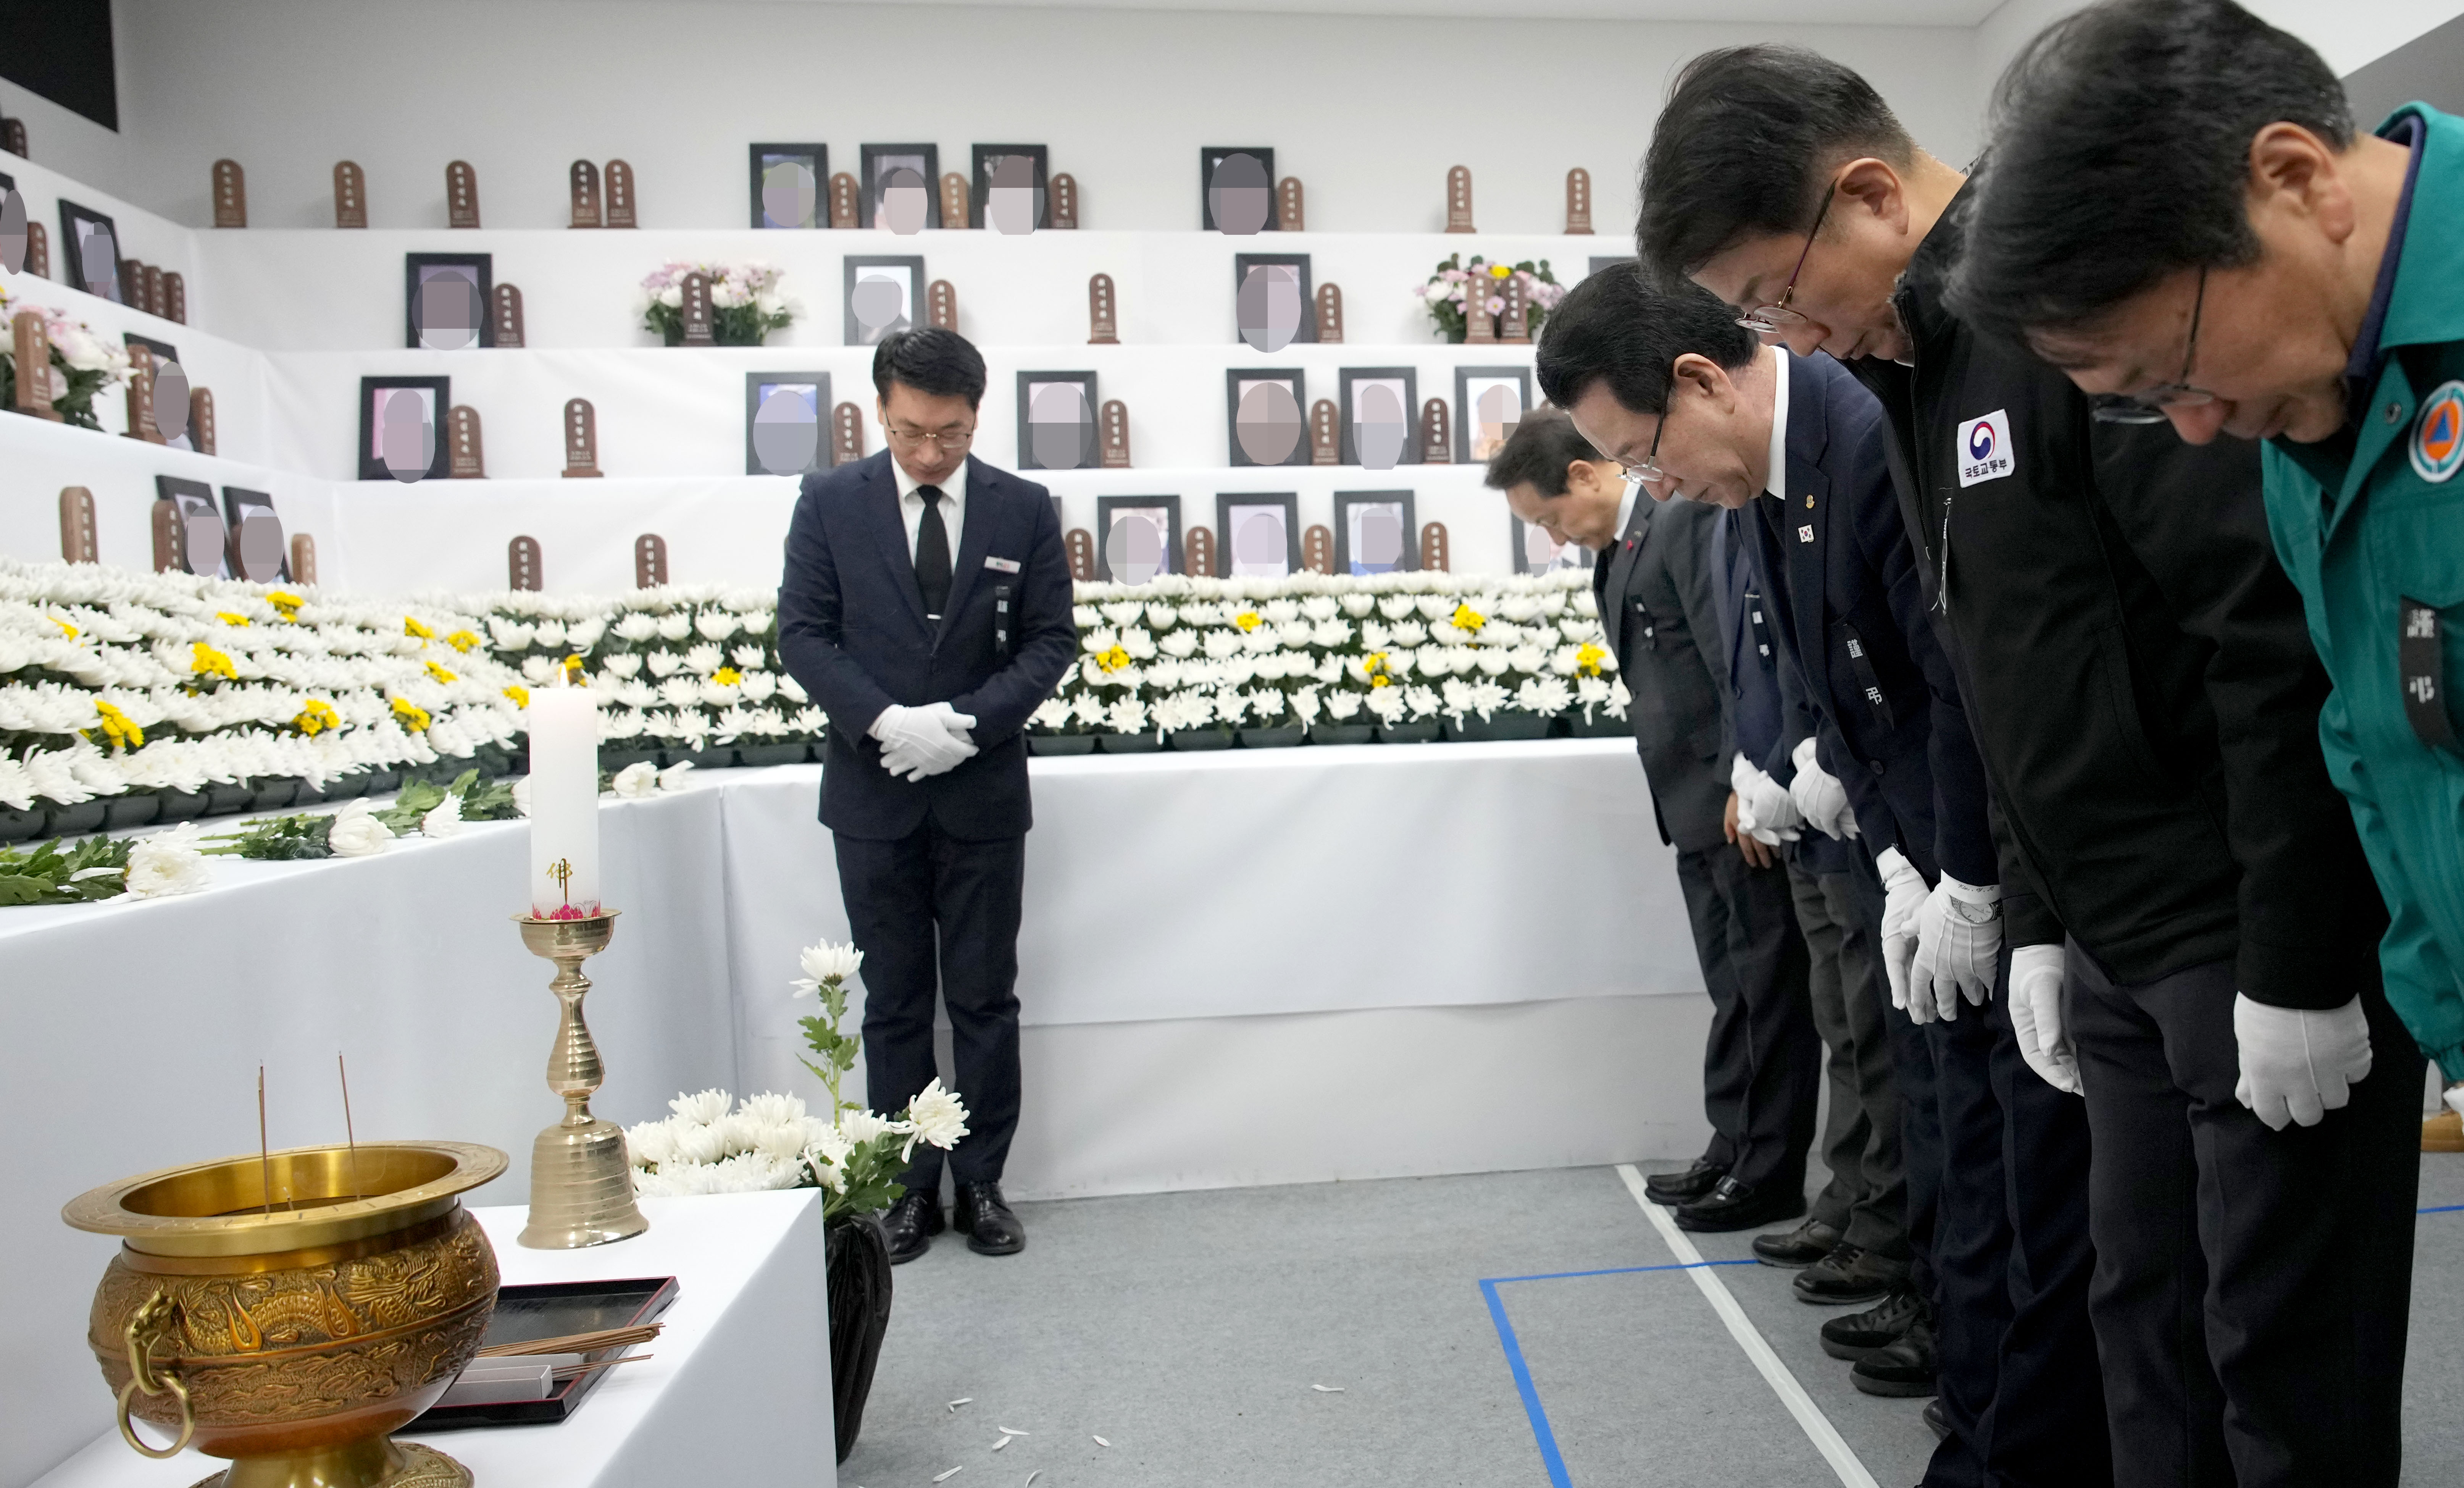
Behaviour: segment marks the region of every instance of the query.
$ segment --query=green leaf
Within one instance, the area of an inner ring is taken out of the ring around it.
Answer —
[[[49,878],[16,875],[0,877],[0,905],[20,905],[45,902],[54,897],[54,885]]]

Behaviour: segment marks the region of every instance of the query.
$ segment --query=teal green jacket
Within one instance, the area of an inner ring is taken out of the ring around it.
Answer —
[[[2311,637],[2335,685],[2320,720],[2326,764],[2348,802],[2392,922],[2380,949],[2387,997],[2414,1037],[2451,1082],[2464,1078],[2464,753],[2425,743],[2407,705],[2406,668],[2400,665],[2406,601],[2439,611],[2443,665],[2424,620],[2414,616],[2415,708],[2443,708],[2456,737],[2464,740],[2464,710],[2450,700],[2464,682],[2464,120],[2413,102],[2390,117],[2418,116],[2426,129],[2370,393],[2351,437],[2310,446],[2272,440],[2265,452],[2265,496],[2276,550],[2303,597]]]

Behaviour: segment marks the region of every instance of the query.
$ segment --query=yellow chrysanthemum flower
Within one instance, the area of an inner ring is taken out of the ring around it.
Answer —
[[[1608,655],[1602,647],[1593,643],[1585,643],[1578,650],[1576,655],[1577,668],[1584,676],[1596,677],[1600,674],[1602,664]]]
[[[99,699],[94,701],[100,722],[99,731],[103,734],[105,742],[124,749],[142,748],[145,741],[143,731],[117,706]]]
[[[417,733],[425,730],[429,726],[431,720],[428,712],[405,699],[397,697],[391,700],[391,712],[407,731]]]
[[[329,729],[340,729],[341,722],[336,710],[329,702],[311,698],[292,722],[304,735],[312,736]]]
[[[1451,617],[1451,622],[1459,629],[1468,632],[1476,633],[1486,624],[1486,617],[1473,609],[1466,603],[1460,603]]]
[[[434,631],[412,616],[405,616],[405,634],[424,640],[434,638]]]
[[[726,686],[737,685],[741,680],[741,674],[733,667],[722,666],[713,674],[712,680],[719,685]]]
[[[518,708],[527,708],[530,700],[528,689],[518,684],[512,684],[502,689],[502,695],[514,701]]]
[[[252,624],[251,619],[245,615],[230,611],[217,611],[217,618],[227,626],[237,627],[245,627]]]
[[[1233,624],[1240,630],[1245,633],[1254,632],[1262,622],[1259,614],[1254,611],[1243,611],[1233,617]]]
[[[236,680],[235,669],[229,655],[200,641],[192,644],[192,675],[213,675],[228,679]]]
[[[584,665],[583,657],[577,654],[566,655],[562,663],[564,670],[578,679],[583,671]]]
[[[1117,672],[1131,665],[1133,658],[1121,647],[1116,645],[1095,656],[1098,666],[1108,674]]]
[[[275,590],[267,593],[264,597],[269,606],[275,610],[280,618],[286,621],[296,621],[297,611],[305,604],[302,597],[287,591]]]
[[[66,620],[55,615],[47,617],[63,631],[66,638],[73,640],[82,633],[79,629]]]
[[[425,671],[431,679],[441,683],[449,683],[456,680],[456,675],[431,659],[425,662]]]
[[[457,630],[444,637],[445,642],[460,653],[467,654],[480,644],[480,638],[474,633],[467,630]]]
[[[1491,277],[1500,279],[1509,278],[1514,271],[1509,266],[1502,264],[1491,264],[1488,270]]]

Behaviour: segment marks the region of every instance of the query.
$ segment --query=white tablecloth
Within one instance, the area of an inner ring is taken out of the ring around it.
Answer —
[[[1008,1173],[1013,1193],[1035,1196],[1549,1165],[1674,1154],[1699,1139],[1700,984],[1672,869],[1629,744],[1612,740],[1039,759],[1020,965],[1027,1102]],[[477,823],[449,841],[404,840],[377,857],[279,865],[217,859],[215,887],[187,899],[0,912],[0,1077],[20,1124],[0,1159],[0,1255],[59,1285],[26,1289],[0,1346],[0,1483],[22,1484],[87,1440],[103,1419],[82,1338],[87,1299],[113,1243],[62,1226],[57,1207],[97,1183],[253,1147],[255,1066],[266,1064],[274,1144],[332,1141],[342,1127],[333,1057],[347,1053],[359,1132],[480,1141],[507,1150],[513,1168],[484,1197],[521,1201],[532,1136],[560,1112],[543,1077],[555,1020],[548,964],[527,954],[506,914],[521,893],[526,828]],[[602,815],[607,899],[624,910],[585,1010],[610,1072],[595,1109],[627,1124],[655,1116],[678,1090],[819,1090],[798,1064],[797,947],[847,935],[827,834],[815,822],[818,766],[710,773],[681,796],[609,805]]]
[[[634,1350],[650,1358],[614,1369],[568,1421],[553,1426],[490,1429],[417,1436],[471,1468],[481,1488],[672,1488],[691,1483],[822,1484],[835,1482],[826,1330],[824,1228],[817,1190],[645,1201],[652,1228],[632,1240],[578,1251],[533,1251],[515,1243],[526,1216],[521,1205],[474,1210],[495,1248],[504,1284],[675,1276],[680,1287],[658,1340]],[[40,1488],[184,1488],[219,1464],[193,1452],[160,1462],[138,1456],[112,1431],[40,1480]],[[98,1371],[80,1382],[92,1395],[104,1395]]]

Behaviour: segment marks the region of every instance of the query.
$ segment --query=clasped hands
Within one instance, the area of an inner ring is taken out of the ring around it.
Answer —
[[[1929,891],[1918,871],[1895,846],[1875,855],[1886,893],[1881,938],[1894,1008],[1904,1010],[1916,1023],[1956,1019],[1962,999],[1979,1007],[1991,999],[2003,936],[1998,885],[1970,886],[1944,874]]]
[[[882,744],[882,766],[892,777],[914,781],[945,773],[979,752],[968,732],[978,722],[974,716],[957,713],[947,701],[937,701],[917,707],[890,704],[868,730]]]

